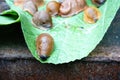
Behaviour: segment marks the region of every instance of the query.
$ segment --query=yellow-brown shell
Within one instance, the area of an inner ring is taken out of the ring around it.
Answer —
[[[99,19],[101,15],[99,10],[98,9],[98,8],[93,7],[89,7],[85,9],[84,14],[84,21],[88,23],[94,23]]]
[[[37,52],[40,57],[42,60],[46,60],[51,54],[53,50],[54,46],[54,41],[51,35],[50,35],[46,33],[43,33],[39,35],[36,40],[36,44]]]
[[[60,15],[63,17],[69,17],[73,15],[77,14],[82,11],[87,7],[86,1],[84,0],[65,0],[61,3],[60,10]]]
[[[44,0],[14,0],[14,5],[22,7],[25,1],[33,1],[35,5],[36,3],[37,7],[42,6],[44,4]]]
[[[16,6],[20,6],[22,8],[23,5],[25,0],[14,0],[14,5]]]
[[[46,7],[47,12],[53,16],[58,15],[60,6],[60,3],[59,3],[55,1],[52,1],[48,2],[48,3]]]
[[[37,6],[38,7],[44,5],[44,0],[32,0]]]

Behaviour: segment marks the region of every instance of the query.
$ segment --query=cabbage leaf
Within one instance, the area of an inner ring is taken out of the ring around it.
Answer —
[[[28,13],[22,10],[21,8],[17,7],[13,4],[13,0],[6,0],[9,5],[10,5],[11,9],[3,14],[13,14],[12,17],[0,16],[0,24],[1,26],[4,21],[6,24],[10,24],[12,23],[20,20],[21,24],[21,26],[24,36],[26,42],[28,47],[32,54],[36,59],[42,63],[49,63],[58,64],[67,63],[72,61],[79,60],[89,55],[89,54],[97,45],[102,39],[104,35],[109,27],[116,13],[120,6],[120,0],[107,0],[104,5],[102,5],[99,9],[101,13],[102,14],[100,19],[94,24],[89,24],[84,22],[83,19],[83,12],[80,13],[74,16],[67,18],[63,18],[58,16],[56,17],[52,17],[53,23],[53,28],[49,30],[42,30],[35,28],[32,24],[32,16]],[[35,42],[38,35],[42,33],[49,33],[54,39],[54,43],[55,43],[53,52],[52,53],[50,57],[45,61],[40,60],[40,59],[36,51],[36,47]],[[90,0],[86,0],[88,5],[91,6],[93,6]],[[45,10],[46,8],[46,6],[42,6],[44,7],[40,7],[39,10]],[[46,5],[47,3],[48,2],[52,0],[45,0]],[[16,17],[14,13],[17,13],[18,17]]]

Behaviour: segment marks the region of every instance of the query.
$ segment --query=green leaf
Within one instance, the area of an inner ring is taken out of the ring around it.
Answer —
[[[8,11],[4,11],[1,15],[0,13],[0,25],[6,25],[14,23],[19,21],[19,17],[17,13],[15,12],[17,11],[11,10],[6,10]]]
[[[88,24],[83,21],[83,12],[80,13],[72,17],[66,18],[56,17],[52,17],[53,23],[53,28],[47,31],[41,30],[38,29],[33,26],[31,22],[32,20],[32,16],[28,14],[29,13],[23,11],[19,8],[13,5],[13,4],[12,0],[7,0],[7,1],[11,6],[12,4],[11,9],[15,11],[19,14],[22,27],[23,32],[25,39],[26,42],[33,56],[38,60],[43,63],[49,63],[58,64],[67,63],[71,61],[79,60],[82,58],[86,57],[96,46],[102,39],[105,33],[109,27],[116,13],[120,6],[120,0],[107,0],[105,4],[98,9],[100,10],[102,15],[100,19],[94,24]],[[41,61],[36,51],[36,44],[35,46],[36,37],[42,33],[48,33],[54,38],[55,46],[51,56],[45,61]],[[40,6],[39,10],[45,10],[45,6],[41,7]],[[91,4],[90,0],[87,0],[87,4]],[[45,0],[46,3],[52,0]]]

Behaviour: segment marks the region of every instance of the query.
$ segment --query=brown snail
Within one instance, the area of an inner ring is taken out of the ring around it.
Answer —
[[[38,9],[35,3],[31,0],[26,0],[23,5],[23,10],[26,11],[32,15],[36,13],[38,10]]]
[[[25,1],[31,1],[29,0],[14,0],[14,5],[22,7]],[[42,4],[43,6],[44,0],[32,0],[34,3],[35,5],[36,3],[37,7],[41,6]]]
[[[44,0],[32,0],[37,6],[38,7],[43,5],[44,4]]]
[[[94,4],[98,7],[99,7],[105,3],[107,1],[105,0],[92,0],[93,4]]]
[[[84,21],[88,23],[94,23],[99,19],[101,15],[99,10],[97,8],[93,7],[89,7],[85,9],[84,14]]]
[[[45,11],[39,11],[37,12],[33,15],[32,22],[34,26],[40,29],[48,29],[52,28],[52,19],[49,13]]]
[[[22,8],[23,8],[24,11],[26,11],[32,15],[36,13],[38,11],[38,7],[42,5],[43,5],[44,1],[45,0],[14,0],[14,5],[18,6]]]
[[[15,6],[19,6],[22,7],[25,0],[14,0],[14,4]]]
[[[61,2],[60,11],[60,15],[63,17],[67,17],[77,14],[82,11],[87,7],[86,1],[84,0],[63,0],[62,4]]]
[[[51,14],[53,16],[58,15],[60,6],[60,3],[59,3],[55,1],[52,1],[48,2],[48,3],[46,7],[47,13],[48,11],[50,15]]]
[[[53,51],[54,45],[54,41],[51,35],[50,35],[46,33],[43,33],[39,35],[36,40],[36,44],[37,52],[39,56],[41,59],[41,60],[45,60],[50,56],[52,51]]]
[[[3,1],[1,2],[0,3],[0,13],[1,13],[6,10],[9,10],[10,8],[8,4],[4,1]]]

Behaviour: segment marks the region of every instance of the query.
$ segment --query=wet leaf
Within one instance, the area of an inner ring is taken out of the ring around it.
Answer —
[[[14,23],[19,21],[19,17],[17,12],[11,9],[7,10],[6,10],[1,13],[0,14],[0,25],[6,25]]]
[[[53,28],[49,30],[46,31],[38,29],[33,26],[31,22],[32,20],[32,16],[26,12],[22,11],[20,8],[13,5],[13,1],[11,0],[7,0],[7,3],[11,6],[11,10],[17,12],[20,18],[21,24],[21,28],[22,28],[25,39],[26,42],[33,56],[38,60],[43,63],[49,63],[58,64],[67,63],[71,61],[79,60],[87,56],[96,46],[102,39],[104,35],[109,27],[116,13],[120,6],[120,0],[107,0],[105,4],[100,7],[99,9],[101,12],[101,18],[94,24],[89,24],[84,22],[83,19],[83,12],[80,13],[72,17],[66,18],[56,17],[52,17],[53,23]],[[36,37],[42,33],[48,33],[54,38],[55,46],[51,56],[45,61],[41,61],[36,51],[36,44],[35,46]],[[87,0],[87,5],[88,3],[91,7],[92,5],[90,1],[91,0]],[[41,7],[40,6],[39,10],[45,10],[45,6]],[[46,2],[46,3],[51,0],[45,0]],[[9,22],[6,18],[4,21]],[[1,18],[0,20],[2,21]]]

